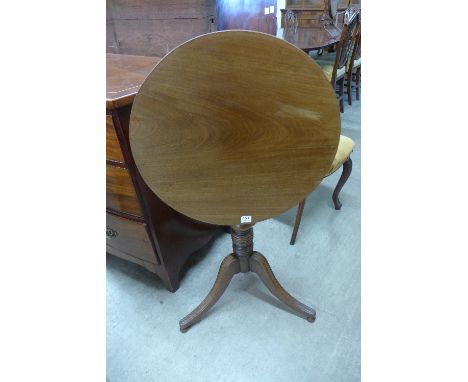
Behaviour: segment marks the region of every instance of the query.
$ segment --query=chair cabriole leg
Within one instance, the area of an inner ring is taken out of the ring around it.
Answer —
[[[296,215],[295,222],[293,230],[292,237],[291,235],[290,245],[294,245],[298,231],[299,226],[301,221],[304,208],[306,199],[303,199],[298,206],[298,209]]]
[[[351,173],[352,169],[352,161],[349,157],[347,161],[343,163],[343,170],[340,178],[334,190],[332,198],[336,210],[340,210],[342,206],[342,205],[339,199],[339,194],[342,188],[348,179]]]

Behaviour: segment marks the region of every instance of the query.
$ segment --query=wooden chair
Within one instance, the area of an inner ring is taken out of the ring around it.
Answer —
[[[339,85],[338,94],[338,98],[340,106],[340,112],[344,113],[344,83],[346,76],[347,67],[352,51],[357,30],[360,21],[360,11],[357,11],[352,14],[344,25],[339,43],[337,45],[336,52],[323,55],[317,58],[316,61],[322,69],[326,77],[330,82],[334,89]]]
[[[347,84],[348,104],[352,106],[352,85],[353,77],[355,82],[356,98],[358,101],[360,98],[360,89],[361,67],[361,39],[360,22],[358,26],[358,31],[356,35],[355,42],[352,54],[348,65],[347,76]]]
[[[351,174],[352,168],[352,161],[350,156],[355,146],[354,140],[342,135],[341,134],[338,148],[330,170],[326,177],[332,174],[342,166],[343,166],[343,172],[333,192],[332,199],[336,210],[340,210],[342,205],[339,199],[339,193]],[[304,209],[306,198],[305,198],[299,203],[293,230],[290,242],[291,245],[294,245]]]

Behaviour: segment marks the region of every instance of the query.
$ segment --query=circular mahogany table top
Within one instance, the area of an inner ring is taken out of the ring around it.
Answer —
[[[254,223],[277,215],[291,208],[314,190],[329,170],[338,146],[340,130],[340,116],[335,93],[318,65],[303,52],[289,43],[266,34],[248,31],[226,31],[202,35],[183,44],[164,57],[145,80],[134,101],[130,123],[130,143],[135,162],[145,182],[163,201],[176,210],[194,219],[220,225],[237,225],[243,223]]]

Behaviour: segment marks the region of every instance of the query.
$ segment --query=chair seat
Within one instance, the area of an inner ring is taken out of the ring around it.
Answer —
[[[331,82],[335,61],[335,57],[337,56],[333,53],[328,53],[315,59],[316,63],[320,66],[326,77]],[[346,71],[345,67],[342,68],[337,70],[336,78],[340,78],[344,75]]]
[[[333,173],[343,165],[343,163],[347,161],[351,154],[355,146],[355,142],[351,138],[341,135],[340,134],[340,139],[338,148],[333,162],[329,173],[327,176],[331,175]]]
[[[351,174],[352,168],[352,163],[349,159],[355,145],[354,141],[346,136],[340,135],[340,139],[337,151],[329,173],[327,176],[333,173],[342,166],[343,167],[343,171],[333,193],[332,199],[336,210],[341,209],[342,205],[339,199],[339,193]],[[303,199],[299,204],[294,225],[294,227],[290,242],[291,245],[294,245],[299,227],[306,199]]]

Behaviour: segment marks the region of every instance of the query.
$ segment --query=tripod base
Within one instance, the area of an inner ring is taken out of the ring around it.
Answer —
[[[310,322],[314,322],[316,317],[315,310],[303,304],[290,295],[280,284],[273,273],[267,260],[261,253],[253,251],[253,227],[250,225],[232,227],[232,236],[234,253],[227,256],[222,262],[215,282],[210,292],[201,304],[179,322],[181,332],[185,332],[194,324],[200,321],[207,312],[219,299],[226,289],[235,274],[240,273],[252,272],[256,273],[274,296],[294,310],[301,314]]]

